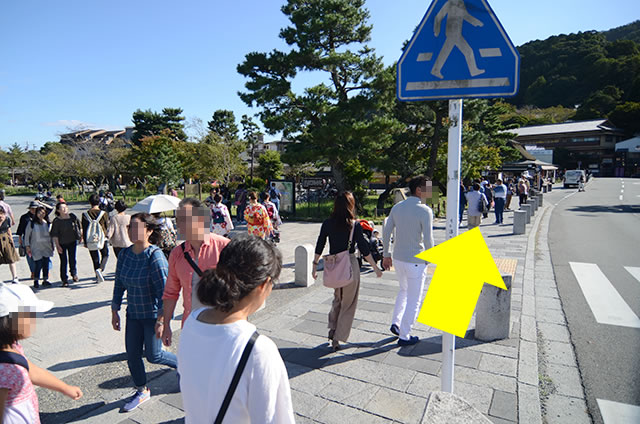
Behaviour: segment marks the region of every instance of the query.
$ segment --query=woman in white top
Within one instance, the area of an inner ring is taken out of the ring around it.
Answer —
[[[122,200],[118,200],[115,204],[115,208],[118,213],[110,218],[107,236],[113,249],[117,260],[120,251],[132,245],[133,244],[130,239],[128,233],[130,222],[130,216],[125,214],[127,206]]]
[[[244,350],[257,328],[247,321],[248,316],[257,311],[271,293],[273,283],[279,276],[282,265],[281,253],[269,243],[255,236],[238,234],[221,252],[217,268],[205,271],[198,286],[197,295],[202,303],[209,306],[192,311],[183,328],[178,353],[180,383],[187,423],[212,423],[218,415]],[[260,335],[256,340],[222,423],[295,423],[287,371],[276,345],[268,337]]]

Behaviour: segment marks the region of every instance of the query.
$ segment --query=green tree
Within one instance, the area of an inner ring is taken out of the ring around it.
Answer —
[[[630,136],[640,133],[640,102],[626,102],[618,106],[609,114],[609,118],[615,125],[624,130]]]
[[[359,186],[362,180],[371,175],[371,168],[380,150],[391,143],[390,129],[395,122],[388,114],[393,104],[382,104],[379,98],[372,95],[375,76],[384,69],[382,62],[366,44],[370,40],[371,26],[367,24],[369,13],[364,6],[365,0],[288,0],[281,9],[292,25],[280,30],[280,36],[290,47],[288,52],[274,50],[269,53],[250,52],[238,67],[238,72],[247,78],[246,89],[240,96],[247,105],[262,107],[259,117],[270,134],[282,132],[285,138],[298,141],[289,147],[283,160],[290,165],[312,162],[322,164],[325,160],[330,166],[338,189],[353,189]],[[295,76],[303,72],[312,72],[323,77],[325,81],[298,93],[294,92],[291,85]]]
[[[172,133],[167,129],[158,135],[148,136],[141,139],[140,145],[133,148],[129,157],[138,177],[152,183],[157,186],[163,183],[171,185],[177,184],[182,175],[182,168],[175,141],[172,137]]]
[[[201,174],[207,174],[210,169],[210,177],[221,180],[224,184],[228,185],[232,182],[234,177],[246,175],[246,165],[240,154],[246,150],[246,145],[243,141],[236,138],[224,139],[212,131],[203,139],[201,148],[202,152],[198,157]]]
[[[265,180],[272,179],[276,179],[280,178],[283,171],[283,165],[280,157],[280,153],[276,151],[271,150],[267,150],[259,156],[258,161],[257,175],[261,178]]]
[[[184,130],[184,126],[183,121],[186,119],[181,115],[183,110],[179,108],[165,108],[159,113],[149,110],[143,111],[139,109],[134,112],[132,118],[134,129],[132,140],[134,144],[139,145],[144,137],[157,135],[166,130],[166,136],[174,140],[183,141],[187,141],[187,136]]]
[[[7,164],[10,169],[11,173],[11,184],[15,186],[15,173],[16,169],[22,167],[24,164],[26,156],[24,150],[20,147],[18,143],[13,143],[9,149],[6,156],[6,160]]]
[[[620,89],[614,86],[606,86],[605,89],[594,91],[578,109],[575,115],[575,120],[583,120],[603,118],[616,107],[622,96],[622,93]]]
[[[208,129],[220,137],[225,140],[238,139],[238,129],[233,111],[220,109],[215,111],[211,119],[208,123]]]
[[[250,157],[250,186],[253,185],[254,169],[255,154],[255,150],[262,134],[261,133],[257,124],[253,120],[253,119],[246,114],[242,116],[241,123],[243,130],[243,135],[245,144]]]

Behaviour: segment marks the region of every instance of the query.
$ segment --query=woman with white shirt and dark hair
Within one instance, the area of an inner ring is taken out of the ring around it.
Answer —
[[[232,423],[295,423],[287,371],[275,343],[265,336],[259,336],[254,325],[247,321],[248,316],[257,311],[269,296],[282,268],[282,258],[280,252],[271,244],[255,236],[249,235],[237,235],[222,251],[216,268],[205,271],[197,287],[197,296],[205,307],[193,310],[186,321],[181,335],[178,356],[180,383],[187,423],[227,422]]]

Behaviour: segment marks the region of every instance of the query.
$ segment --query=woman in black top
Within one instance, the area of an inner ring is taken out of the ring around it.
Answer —
[[[78,219],[74,214],[70,213],[66,202],[58,202],[55,211],[56,216],[51,227],[50,234],[60,258],[60,277],[63,287],[69,286],[67,271],[67,264],[69,267],[69,272],[74,282],[78,282],[76,254],[78,241],[82,238],[81,225]]]
[[[354,282],[344,287],[335,289],[333,303],[328,317],[329,339],[334,350],[340,349],[339,341],[346,342],[349,336],[356,310],[360,281],[360,269],[355,254],[355,244],[357,243],[359,250],[372,267],[378,278],[382,277],[382,272],[377,266],[370,252],[369,244],[363,234],[362,228],[356,220],[355,213],[355,200],[351,192],[345,192],[338,195],[335,200],[334,209],[331,217],[323,222],[316,246],[315,253],[313,277],[317,279],[317,267],[328,237],[330,246],[329,253],[335,254],[349,249],[351,263],[353,268]],[[355,225],[353,239],[354,243],[349,246],[349,240],[353,224]]]

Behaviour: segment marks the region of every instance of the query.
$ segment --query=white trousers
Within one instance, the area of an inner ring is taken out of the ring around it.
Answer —
[[[398,277],[399,285],[399,291],[397,296],[394,310],[392,324],[399,326],[400,335],[399,337],[404,340],[409,340],[412,328],[418,316],[421,303],[421,297],[426,279],[427,275],[427,264],[418,264],[405,262],[393,259],[393,263]]]

